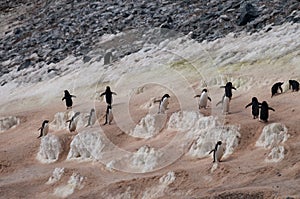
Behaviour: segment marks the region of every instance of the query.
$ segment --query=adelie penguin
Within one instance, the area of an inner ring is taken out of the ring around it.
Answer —
[[[264,122],[268,122],[269,114],[269,110],[276,111],[271,107],[269,107],[266,101],[263,101],[260,106],[261,109],[260,114],[260,121]]]
[[[210,155],[213,151],[213,163],[217,162],[221,162],[221,159],[224,153],[224,148],[222,146],[222,142],[220,141],[219,140],[216,144],[214,149],[209,152]]]
[[[113,93],[114,95],[118,95],[114,92],[112,92],[109,86],[107,86],[105,92],[101,93],[100,97],[103,97],[101,96],[105,95],[106,102],[108,105],[112,105],[112,101],[113,101],[112,97]]]
[[[110,125],[113,119],[112,109],[111,105],[107,105],[106,113],[105,117],[105,121],[104,125],[106,125],[108,123]]]
[[[220,88],[225,88],[225,94],[223,96],[221,101],[216,104],[216,106],[217,106],[224,101],[224,100],[226,96],[229,100],[230,101],[232,97],[232,89],[237,90],[235,89],[237,88],[233,87],[232,82],[227,82],[225,86],[220,86]]]
[[[88,125],[87,123],[86,127],[91,126],[93,126],[95,124],[96,120],[96,113],[94,108],[92,108],[88,117]]]
[[[211,101],[211,99],[208,95],[207,93],[208,91],[207,89],[203,89],[201,95],[197,95],[193,98],[199,97],[200,98],[199,101],[199,109],[204,108],[206,109],[207,105],[207,102],[208,100]]]
[[[69,126],[67,127],[69,127],[69,131],[72,132],[76,131],[77,125],[77,121],[78,117],[80,114],[80,112],[76,112],[72,117],[71,119],[66,121],[67,122],[69,122]]]
[[[252,111],[253,119],[254,119],[258,118],[259,114],[259,107],[261,104],[256,97],[253,97],[252,100],[252,102],[251,102],[244,107],[246,108],[250,106],[252,106]]]
[[[40,134],[38,138],[43,137],[41,136],[46,136],[48,134],[49,128],[49,121],[48,120],[44,120],[42,124],[42,126],[37,130],[40,130]]]
[[[226,96],[227,97],[231,100],[232,96],[232,89],[237,90],[235,89],[237,88],[233,87],[232,82],[227,82],[225,86],[221,86],[220,88],[225,88],[225,94],[223,98]]]
[[[71,109],[73,104],[72,97],[76,98],[76,96],[70,94],[68,90],[65,90],[64,93],[64,98],[63,96],[62,101],[65,100],[66,102],[67,109]]]
[[[159,109],[158,113],[164,114],[167,109],[168,109],[167,107],[169,103],[169,98],[170,98],[169,94],[165,94],[161,99],[159,105]]]
[[[289,80],[289,89],[292,89],[293,93],[295,91],[299,91],[299,82],[295,80]]]
[[[279,89],[282,94],[283,90],[281,86],[283,86],[281,85],[285,83],[283,82],[278,82],[274,84],[271,89],[271,95],[272,93],[271,97],[272,97],[278,93],[278,91]]]

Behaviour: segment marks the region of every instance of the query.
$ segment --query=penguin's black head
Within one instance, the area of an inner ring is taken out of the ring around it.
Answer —
[[[262,106],[267,107],[268,105],[266,101],[263,101],[262,104]]]
[[[166,94],[162,97],[165,98],[170,98],[169,94]]]
[[[111,90],[109,86],[106,87],[106,92],[110,92]]]
[[[95,109],[93,108],[92,107],[91,112],[95,112]]]
[[[64,90],[65,95],[70,95],[69,91],[68,90]]]
[[[44,120],[43,123],[43,125],[50,122],[48,121],[50,120]]]
[[[258,102],[258,99],[255,97],[253,97],[252,100],[252,102]]]
[[[219,141],[218,140],[217,145],[221,145],[222,143],[223,142]]]
[[[232,85],[232,82],[227,82],[226,85],[226,87],[230,87],[231,89]]]
[[[203,89],[202,92],[208,92],[208,90],[207,89]]]
[[[292,84],[293,82],[293,80],[289,80],[289,84]]]

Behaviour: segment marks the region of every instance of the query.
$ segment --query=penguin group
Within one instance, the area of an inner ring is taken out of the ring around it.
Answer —
[[[269,110],[276,111],[268,105],[267,101],[263,101],[260,103],[256,97],[252,97],[251,102],[245,106],[245,108],[252,107],[252,113],[253,119],[259,118],[260,122],[268,122],[269,114]],[[105,122],[103,125],[109,124],[110,125],[113,119],[112,109],[113,95],[117,95],[118,93],[111,91],[111,87],[107,86],[105,91],[99,95],[100,97],[105,96],[106,103],[107,105],[105,115]],[[232,90],[238,90],[233,86],[232,82],[227,82],[225,86],[220,86],[220,88],[224,88],[225,92],[220,102],[219,101],[216,105],[222,104],[222,110],[224,114],[229,114],[229,105],[232,98]],[[195,98],[199,98],[198,105],[199,109],[205,108],[206,110],[208,101],[213,101],[208,95],[208,89],[204,88],[200,94],[193,97]],[[220,162],[225,149],[222,146],[222,141],[218,141],[215,146],[215,148],[210,151],[209,154],[213,152],[213,162]],[[170,94],[164,94],[160,99],[153,102],[159,102],[159,107],[158,114],[164,114],[168,109]],[[61,100],[65,100],[67,109],[72,109],[73,103],[72,98],[76,98],[76,96],[70,94],[68,90],[64,90],[64,96]],[[81,112],[76,112],[71,118],[65,121],[69,123],[69,131],[72,132],[76,131],[76,125],[79,113]],[[283,92],[282,86],[285,82],[276,82],[271,88],[271,98],[276,95]],[[40,133],[39,138],[47,135],[49,130],[49,120],[44,120],[40,128],[39,127]],[[88,123],[85,127],[92,126],[96,122],[96,118],[95,109],[91,109],[89,116]],[[299,83],[295,80],[289,80],[289,89],[292,89],[293,93],[299,91]]]

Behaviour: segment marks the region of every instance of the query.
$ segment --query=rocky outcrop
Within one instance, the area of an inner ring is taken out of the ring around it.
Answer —
[[[204,40],[210,41],[224,36],[231,32],[238,32],[243,30],[253,32],[260,30],[267,25],[278,25],[287,22],[299,23],[300,19],[300,3],[296,0],[262,1],[254,0],[249,3],[237,0],[183,1],[179,0],[131,1],[126,0],[108,1],[69,0],[47,1],[36,0],[32,1],[25,0],[13,1],[2,0],[0,8],[1,13],[0,56],[0,72],[1,76],[14,70],[19,71],[30,67],[41,68],[53,63],[57,63],[71,55],[82,58],[85,63],[90,61],[92,57],[87,55],[104,34],[115,34],[133,29],[143,30],[161,27],[185,34],[190,34],[192,38],[200,42]],[[142,49],[141,41],[131,45],[119,43],[114,55],[114,60]],[[99,60],[111,49],[105,45],[101,49]],[[0,83],[2,87],[8,81],[4,79]],[[56,74],[60,74],[61,70],[55,70]]]

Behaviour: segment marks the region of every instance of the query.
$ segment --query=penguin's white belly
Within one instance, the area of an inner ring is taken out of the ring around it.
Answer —
[[[199,101],[199,107],[202,108],[206,108],[208,99],[208,97],[207,93],[202,93],[204,94],[201,94]]]
[[[166,98],[161,102],[160,107],[160,108],[159,112],[161,113],[165,113],[165,112],[167,109],[167,107],[169,103],[168,98]]]
[[[219,162],[220,162],[221,158],[223,157],[224,153],[225,150],[223,146],[221,144],[221,147],[220,145],[218,149],[215,153],[216,161]]]
[[[47,124],[46,124],[43,129],[42,134],[42,136],[46,136],[48,133],[49,129],[49,125]]]
[[[76,122],[75,121],[71,121],[71,123],[69,127],[69,129],[71,132],[76,130]]]
[[[229,105],[230,101],[228,97],[225,96],[224,98],[223,105],[223,114],[228,114],[229,112]]]

